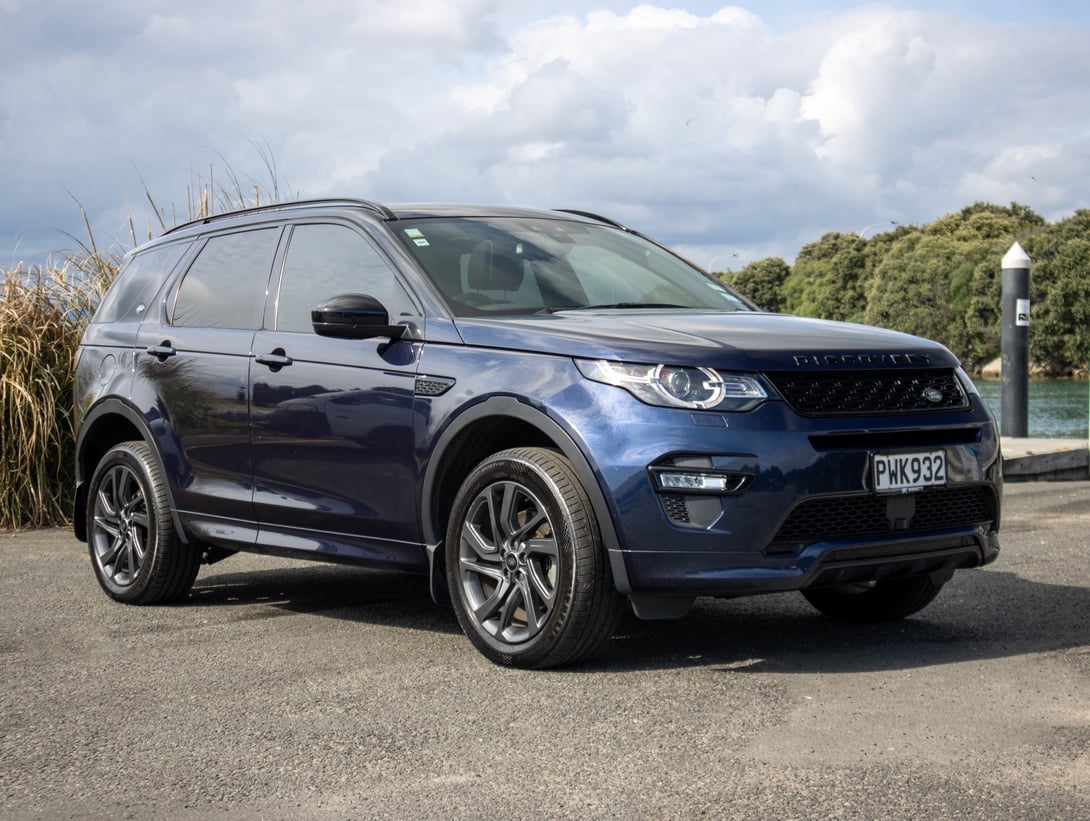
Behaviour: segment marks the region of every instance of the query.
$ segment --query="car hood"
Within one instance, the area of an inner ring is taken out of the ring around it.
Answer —
[[[951,352],[937,342],[871,326],[759,312],[706,313],[686,311],[628,310],[620,311],[575,311],[524,317],[484,318],[459,318],[456,324],[466,345],[579,357],[637,362],[703,366],[749,371],[809,368],[876,368],[959,364]]]

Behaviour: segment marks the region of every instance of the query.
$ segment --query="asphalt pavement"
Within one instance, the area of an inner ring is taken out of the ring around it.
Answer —
[[[0,533],[0,682],[0,818],[348,819],[391,818],[1090,819],[1090,481],[1007,485],[1001,559],[987,569],[959,572],[933,604],[917,616],[891,625],[843,626],[820,617],[796,594],[729,601],[703,600],[681,621],[649,623],[627,618],[600,658],[577,669],[539,673],[500,669],[479,656],[459,632],[453,614],[431,604],[422,578],[244,555],[201,570],[191,598],[179,606],[139,608],[110,602],[95,583],[84,546],[63,530]]]

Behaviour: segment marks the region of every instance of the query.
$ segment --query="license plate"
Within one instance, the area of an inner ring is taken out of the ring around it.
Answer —
[[[945,450],[923,453],[874,454],[872,471],[873,485],[875,492],[881,493],[910,491],[926,487],[943,486],[947,483]]]

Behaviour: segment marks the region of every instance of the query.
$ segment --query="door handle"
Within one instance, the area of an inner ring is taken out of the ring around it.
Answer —
[[[293,362],[292,358],[286,355],[283,349],[278,348],[269,353],[259,354],[255,356],[255,361],[260,364],[266,365],[272,370],[276,371],[283,367],[290,366]]]
[[[169,340],[165,340],[158,345],[151,345],[146,348],[146,352],[150,355],[157,357],[161,362],[172,356],[177,355],[177,350],[171,344]]]

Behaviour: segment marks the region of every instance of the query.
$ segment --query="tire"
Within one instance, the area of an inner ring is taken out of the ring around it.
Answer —
[[[623,613],[624,599],[615,590],[597,522],[585,492],[568,461],[556,451],[526,447],[494,454],[476,467],[465,480],[455,499],[446,537],[447,579],[452,603],[463,631],[482,654],[499,665],[538,669],[573,664],[594,654],[614,631]]]
[[[160,604],[183,598],[189,591],[199,570],[200,552],[181,541],[174,527],[166,482],[148,445],[143,442],[123,442],[108,451],[94,471],[88,494],[88,549],[96,577],[104,591],[115,600],[135,604]]]
[[[860,584],[852,584],[801,591],[809,603],[826,616],[840,621],[861,622],[895,621],[916,613],[928,605],[941,591],[943,584],[934,582],[929,574],[899,579],[892,579]]]

